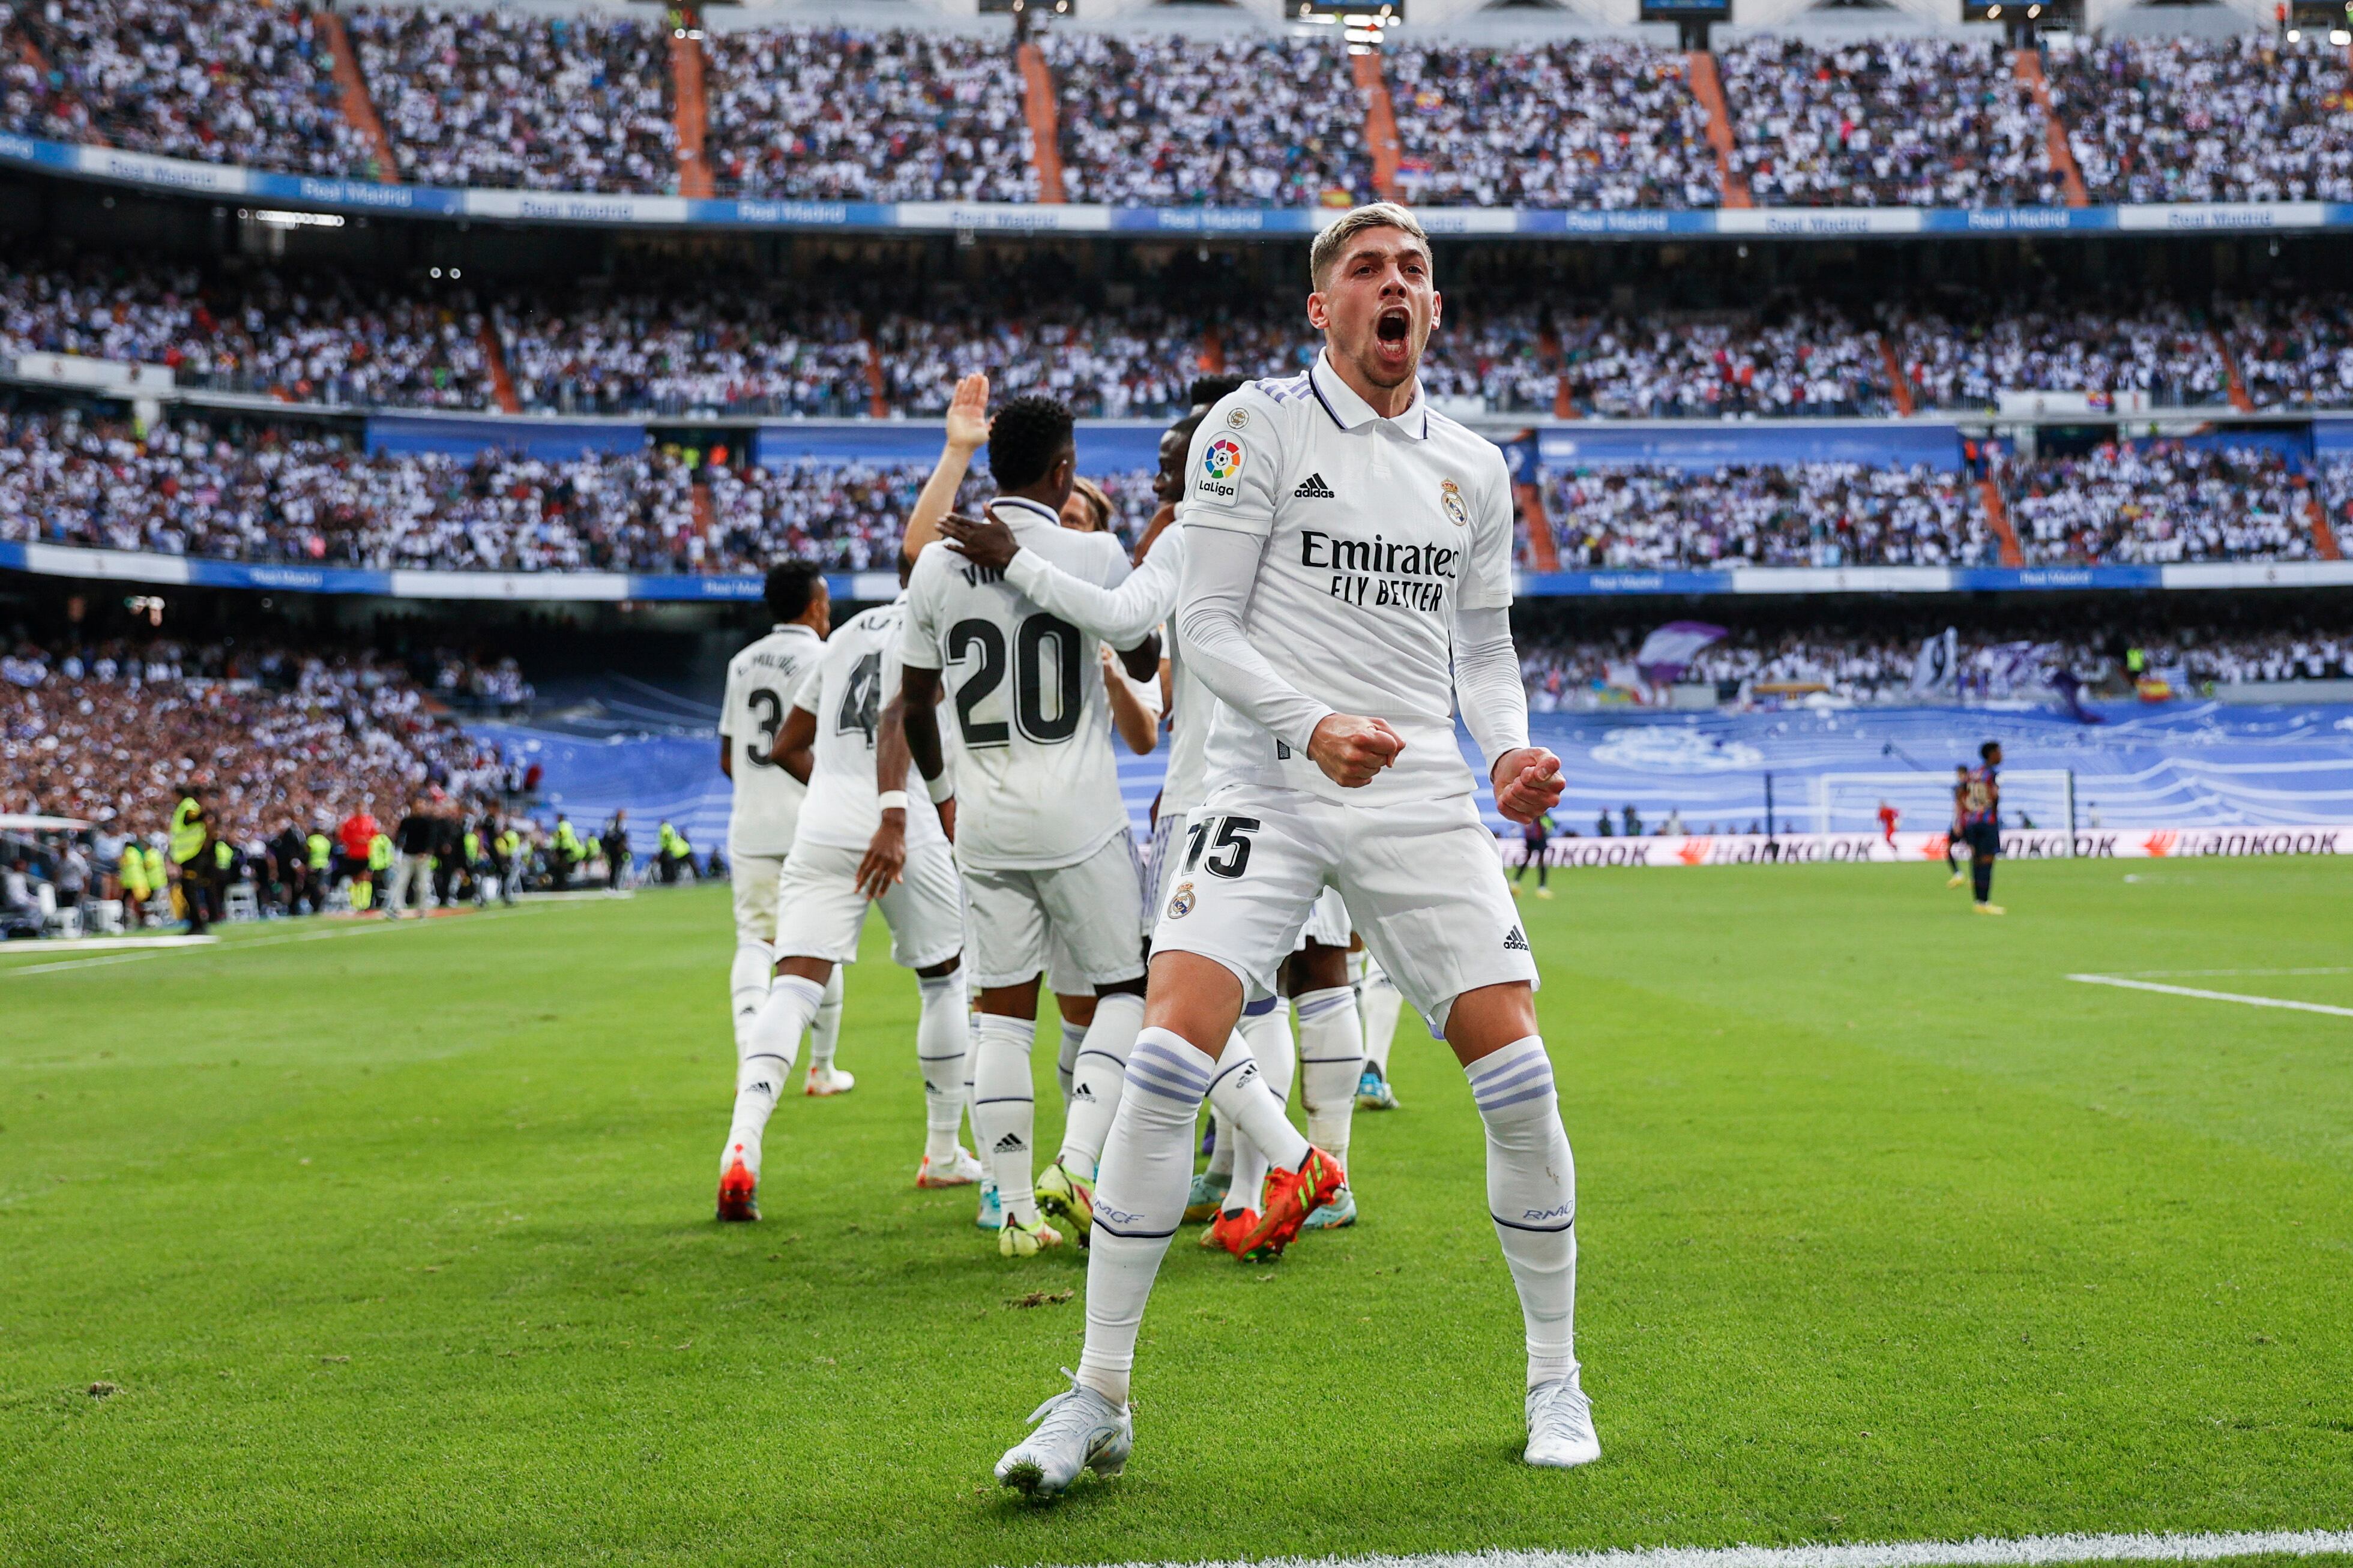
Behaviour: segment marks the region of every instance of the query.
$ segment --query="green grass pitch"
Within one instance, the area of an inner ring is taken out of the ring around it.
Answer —
[[[1081,1304],[1009,1305],[1083,1283],[1081,1254],[1011,1264],[970,1223],[970,1196],[912,1190],[920,1131],[913,983],[872,945],[852,979],[841,1061],[861,1076],[850,1098],[786,1102],[771,1129],[762,1226],[718,1227],[709,1207],[732,1082],[724,893],[671,892],[301,941],[343,926],[246,928],[219,949],[30,974],[42,953],[0,953],[0,1563],[1027,1563],[1304,1553],[1905,1540],[2066,1531],[2344,1528],[2353,1521],[2353,1019],[2071,984],[2068,972],[2225,971],[2162,983],[2353,1006],[2342,862],[2005,866],[2006,921],[1972,919],[1936,870],[1831,867],[1577,874],[1525,909],[1546,983],[1539,1000],[1580,1170],[1580,1342],[1606,1458],[1567,1475],[1520,1468],[1520,1320],[1484,1212],[1480,1131],[1458,1068],[1409,1018],[1393,1062],[1404,1110],[1358,1118],[1353,1163],[1365,1221],[1255,1268],[1176,1245],[1139,1352],[1136,1455],[1125,1477],[1041,1510],[1001,1495],[987,1468],[1080,1350]],[[1049,1049],[1040,1049],[1041,1135],[1058,1121]]]

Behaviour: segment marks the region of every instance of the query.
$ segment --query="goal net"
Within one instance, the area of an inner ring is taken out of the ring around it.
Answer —
[[[1899,810],[1899,830],[1942,831],[1951,825],[1953,773],[1822,773],[1813,780],[1813,828],[1820,833],[1879,831],[1878,811],[1883,803]],[[2074,775],[2069,770],[2003,769],[1999,773],[2000,824],[2005,828],[2064,829],[2072,838],[2075,826]]]

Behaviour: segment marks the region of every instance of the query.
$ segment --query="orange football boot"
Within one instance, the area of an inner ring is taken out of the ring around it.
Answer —
[[[1346,1182],[1345,1172],[1333,1156],[1311,1146],[1308,1155],[1297,1171],[1277,1170],[1271,1172],[1266,1187],[1267,1207],[1247,1232],[1229,1242],[1229,1250],[1245,1261],[1265,1261],[1279,1257],[1299,1232],[1308,1215],[1334,1200]]]

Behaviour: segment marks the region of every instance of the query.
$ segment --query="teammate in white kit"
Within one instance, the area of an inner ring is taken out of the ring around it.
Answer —
[[[833,632],[800,683],[773,751],[781,766],[807,784],[793,846],[781,877],[775,942],[778,975],[754,1024],[744,1064],[788,1078],[797,1043],[839,966],[855,961],[868,903],[877,903],[892,931],[894,960],[917,973],[921,1000],[916,1045],[926,1104],[926,1142],[915,1183],[924,1188],[967,1185],[980,1179],[980,1166],[955,1141],[964,1106],[967,999],[959,959],[964,943],[961,894],[940,812],[954,809],[944,769],[913,798],[906,788],[909,755],[895,693],[901,684],[897,653],[904,611],[903,594],[899,601],[863,612]],[[725,1217],[756,1218],[762,1135],[775,1099],[746,1084],[740,1093],[723,1156],[718,1206]]]
[[[770,633],[738,652],[729,662],[721,718],[721,768],[733,785],[727,845],[738,942],[731,968],[731,1003],[740,1069],[751,1024],[771,984],[778,878],[790,849],[806,786],[778,764],[773,750],[796,689],[822,649],[830,617],[830,602],[822,573],[813,562],[781,562],[767,573],[763,594],[775,624]],[[831,1067],[839,1026],[840,993],[837,978],[817,1019],[807,1093],[823,1096],[849,1089],[853,1079]]]
[[[1462,1063],[1486,1131],[1489,1207],[1525,1312],[1529,1464],[1570,1467],[1599,1457],[1573,1352],[1574,1170],[1533,1005],[1535,969],[1453,734],[1457,710],[1484,754],[1500,810],[1523,822],[1557,801],[1558,759],[1527,744],[1525,694],[1509,632],[1514,515],[1507,473],[1495,447],[1429,408],[1417,383],[1418,362],[1440,311],[1427,237],[1405,208],[1379,203],[1335,221],[1314,244],[1308,315],[1327,346],[1305,375],[1256,384],[1220,402],[1195,436],[1182,526],[1187,552],[1176,626],[1191,668],[1220,700],[1208,744],[1208,800],[1188,821],[1176,887],[1159,911],[1147,1010],[1098,1182],[1084,1349],[1071,1387],[1039,1407],[1035,1430],[997,1463],[999,1481],[1033,1495],[1061,1491],[1084,1469],[1117,1474],[1134,1444],[1127,1391],[1149,1287],[1183,1210],[1195,1117],[1246,997],[1267,992],[1324,886],[1338,888],[1358,934]],[[1294,1133],[1269,1183],[1269,1205],[1306,1211],[1337,1187],[1338,1169]]]
[[[1237,1112],[1254,1125],[1281,1110],[1302,1058],[1293,1043],[1288,1013],[1271,995],[1251,1005],[1239,1027],[1240,1044],[1226,1051],[1209,1093],[1218,1121],[1218,1152],[1188,1194],[1187,1218],[1198,1203],[1215,1222],[1202,1241],[1253,1261],[1282,1252],[1293,1232],[1266,1223],[1257,1205],[1268,1160],[1238,1124]],[[1161,522],[1140,542],[1141,562],[1129,578],[1109,589],[1061,570],[1036,552],[1025,551],[1003,521],[948,516],[936,521],[971,561],[1004,571],[1007,580],[1039,605],[1117,647],[1146,636],[1174,610],[1183,571],[1184,535]],[[1293,994],[1301,1000],[1303,1033],[1310,1042],[1304,1093],[1313,1140],[1342,1161],[1361,1049],[1345,968],[1349,934],[1345,910],[1334,895],[1318,901],[1323,928],[1310,922],[1311,935],[1293,963]],[[1176,699],[1173,751],[1155,819],[1151,879],[1155,910],[1169,895],[1183,824],[1202,797],[1207,733],[1217,700],[1186,671],[1178,640],[1170,637],[1165,649]],[[1207,408],[1201,405],[1163,436],[1164,479],[1171,504],[1182,496],[1189,441]],[[1316,1210],[1306,1221],[1354,1222],[1355,1204],[1344,1187],[1335,1202]],[[1339,988],[1345,1013],[1320,985]],[[1219,396],[1243,384],[1238,379],[1220,384]],[[1242,1175],[1232,1178],[1239,1151]],[[1100,1145],[1083,1151],[1091,1163]]]
[[[1003,1215],[998,1247],[1005,1256],[1031,1256],[1063,1240],[1038,1210],[1050,1201],[1082,1232],[1092,1221],[1092,1162],[1072,1168],[1073,1145],[1101,1148],[1143,1011],[1143,910],[1137,870],[1110,743],[1110,718],[1097,638],[1041,610],[1003,579],[946,548],[921,553],[912,573],[902,653],[905,729],[915,763],[928,778],[943,767],[937,702],[944,682],[959,730],[959,815],[955,848],[965,888],[980,1014],[974,1046],[974,1126],[994,1174]],[[1029,548],[1093,583],[1113,586],[1129,575],[1128,563],[1113,537],[1062,529],[1058,516],[1075,475],[1074,424],[1067,408],[1050,397],[1013,398],[989,426],[989,467],[1001,490],[992,508]],[[1030,1068],[1039,988],[1051,938],[1060,938],[1098,1000],[1078,1055],[1063,1153],[1033,1182],[1034,1094]],[[1121,651],[1131,676],[1157,674],[1156,638]]]

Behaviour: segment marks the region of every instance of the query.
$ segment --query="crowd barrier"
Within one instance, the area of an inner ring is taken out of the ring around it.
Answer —
[[[1948,837],[1944,832],[1897,831],[1891,838],[1876,833],[1799,833],[1778,835],[1669,836],[1554,839],[1544,850],[1544,863],[1556,868],[1666,867],[1824,863],[1942,864]],[[2263,827],[2182,827],[2058,830],[2020,829],[2002,832],[2002,856],[2011,859],[2126,859],[2353,854],[2353,823]],[[1502,837],[1497,841],[1505,864],[1517,867],[1527,859],[1526,845],[1518,837]]]
[[[894,204],[783,199],[713,199],[667,195],[437,187],[278,173],[0,133],[0,163],[170,194],[287,203],[306,209],[457,220],[639,227],[715,227],[776,230],[964,232],[1266,237],[1311,237],[1337,217],[1334,209],[914,202]],[[2353,204],[2308,201],[2001,208],[1840,207],[1582,211],[1517,208],[1418,207],[1417,215],[1433,235],[1453,237],[1736,238],[1844,239],[1922,235],[2040,235],[2273,232],[2353,229]]]

